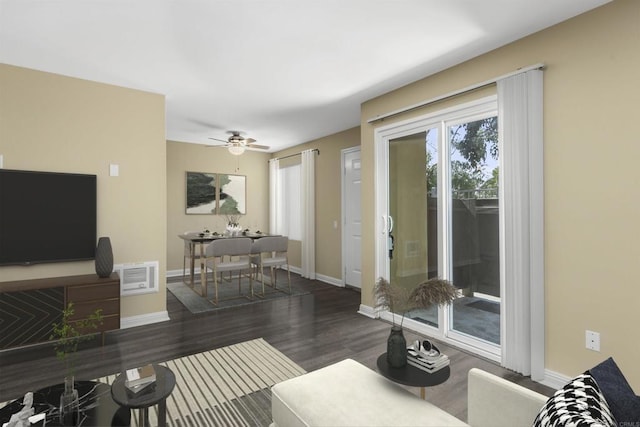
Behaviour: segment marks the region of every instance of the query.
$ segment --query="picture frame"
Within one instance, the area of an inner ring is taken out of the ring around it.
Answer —
[[[246,205],[247,198],[246,193],[246,176],[242,175],[187,171],[186,174],[186,194],[185,213],[191,215],[191,214],[202,215],[246,215]]]
[[[219,187],[218,200],[218,214],[223,215],[246,215],[246,176],[242,175],[226,174],[218,174],[217,181]]]
[[[186,171],[186,197],[185,214],[216,214],[218,203],[217,174],[215,173]]]

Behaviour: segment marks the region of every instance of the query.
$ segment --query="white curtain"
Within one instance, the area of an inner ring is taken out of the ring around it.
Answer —
[[[269,162],[269,223],[269,233],[277,233],[278,215],[278,209],[277,209],[279,197],[278,192],[278,179],[279,159],[271,159]]]
[[[542,111],[543,71],[533,70],[501,79],[497,81],[501,167],[500,198],[504,214],[501,233],[506,238],[501,250],[505,261],[501,276],[504,315],[502,319],[502,365],[507,368],[539,380],[544,379],[544,298],[543,155]]]
[[[314,150],[306,150],[301,153],[302,158],[301,169],[302,184],[301,188],[302,216],[302,237],[301,264],[302,276],[311,279],[316,279],[315,264],[315,154]]]

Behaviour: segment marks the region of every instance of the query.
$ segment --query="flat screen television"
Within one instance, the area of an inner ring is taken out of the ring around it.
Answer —
[[[89,260],[94,259],[96,243],[96,175],[12,170],[0,169],[0,265],[27,265],[41,263]]]

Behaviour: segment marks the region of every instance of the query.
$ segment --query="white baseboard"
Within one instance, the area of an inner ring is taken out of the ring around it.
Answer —
[[[332,285],[340,287],[345,287],[345,286],[342,280],[332,277],[324,275],[318,274],[316,274],[316,279],[319,281]]]
[[[572,378],[559,373],[545,369],[545,376],[544,380],[540,381],[540,383],[547,386],[557,390],[561,388],[569,382]]]
[[[124,329],[167,321],[171,320],[170,319],[167,311],[158,312],[121,318],[120,323],[120,328]]]
[[[358,313],[370,318],[375,319],[379,318],[378,317],[377,311],[372,307],[362,304],[360,304],[359,308]]]
[[[169,270],[166,272],[166,276],[167,278],[172,277],[180,277],[184,274],[182,274],[182,269],[177,269],[179,270]],[[200,273],[200,268],[198,267],[197,266],[194,270],[194,274],[197,275],[201,274]],[[188,272],[187,270],[187,274],[188,276]]]

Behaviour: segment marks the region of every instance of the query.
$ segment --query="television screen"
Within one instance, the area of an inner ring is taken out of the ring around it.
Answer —
[[[40,263],[85,260],[93,259],[95,255],[96,237],[96,175],[9,170],[0,168],[0,265],[26,265]]]

